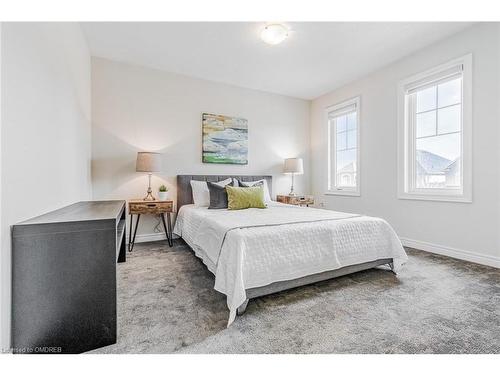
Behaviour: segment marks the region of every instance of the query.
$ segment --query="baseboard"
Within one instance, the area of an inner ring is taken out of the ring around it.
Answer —
[[[500,268],[500,257],[497,257],[489,255],[475,253],[468,251],[430,243],[422,241],[405,238],[400,238],[403,245],[409,247],[429,252],[476,263],[493,267]]]

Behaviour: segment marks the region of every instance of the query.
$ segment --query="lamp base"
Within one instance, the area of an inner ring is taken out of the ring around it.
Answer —
[[[289,196],[294,196],[296,195],[294,191],[294,173],[291,173],[292,178],[291,189],[289,193]]]
[[[142,199],[145,201],[154,201],[156,200],[154,196],[153,197],[151,188],[148,188],[147,194],[145,198]]]
[[[147,194],[145,198],[142,199],[145,201],[154,201],[156,200],[152,194],[151,181],[151,173],[149,173],[148,176],[148,181],[149,181],[148,185]]]

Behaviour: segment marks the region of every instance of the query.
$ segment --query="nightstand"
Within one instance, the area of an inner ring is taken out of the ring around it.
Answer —
[[[128,247],[130,253],[133,249],[140,216],[146,214],[158,215],[161,217],[169,246],[173,247],[171,220],[171,214],[173,211],[173,201],[162,201],[154,200],[156,201],[133,200],[128,202],[130,218],[129,246]],[[137,215],[135,227],[132,238],[133,215]],[[167,224],[165,221],[165,213],[167,217]]]
[[[298,195],[294,196],[286,195],[278,195],[277,197],[277,201],[281,203],[289,204],[293,205],[306,206],[313,205],[314,203],[314,197],[312,196],[304,196]]]

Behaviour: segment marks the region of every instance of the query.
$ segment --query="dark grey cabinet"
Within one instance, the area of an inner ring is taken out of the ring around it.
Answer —
[[[125,239],[125,201],[91,201],[77,203],[15,225],[12,229],[12,346],[15,353],[79,353],[115,343],[117,330],[116,311],[116,263],[125,261],[126,256]]]

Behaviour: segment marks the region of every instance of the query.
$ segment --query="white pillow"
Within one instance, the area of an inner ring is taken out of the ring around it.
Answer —
[[[270,194],[266,178],[261,180],[253,181],[240,181],[243,186],[246,187],[251,187],[254,185],[263,183],[264,194],[264,198],[265,202],[272,202]]]
[[[210,198],[208,186],[206,181],[191,180],[190,182],[192,189],[192,194],[194,205],[197,207],[208,207],[210,204]],[[217,182],[215,183],[221,186],[224,186],[232,182],[232,177],[222,181]]]

